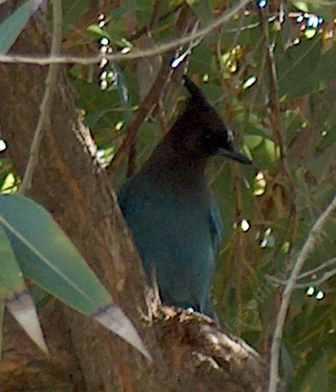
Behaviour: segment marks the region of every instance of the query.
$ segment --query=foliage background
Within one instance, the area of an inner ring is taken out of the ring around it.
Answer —
[[[335,28],[336,7],[333,2],[317,1],[256,1],[223,26],[206,37],[193,48],[187,72],[201,87],[234,132],[244,151],[253,159],[255,167],[247,168],[219,160],[214,161],[209,169],[209,177],[219,199],[226,227],[225,238],[219,260],[214,291],[215,303],[221,319],[230,329],[262,353],[268,354],[276,315],[281,301],[279,288],[269,276],[285,280],[309,230],[334,193],[336,164],[335,65],[336,61]],[[177,37],[176,21],[178,12],[186,5],[180,1],[107,1],[96,10],[89,1],[80,0],[73,2],[64,2],[64,51],[83,56],[95,53],[104,46],[111,51],[154,48]],[[334,352],[336,346],[335,277],[315,285],[328,267],[321,271],[309,273],[302,281],[307,285],[295,291],[288,316],[282,350],[282,368],[292,391],[333,391],[336,384],[336,362]],[[74,65],[67,68],[75,90],[80,114],[96,139],[99,161],[106,166],[119,148],[131,121],[155,77],[160,60],[156,57],[134,61],[108,64],[103,67]],[[142,124],[137,133],[136,146],[114,170],[115,187],[123,181],[126,173],[141,165],[157,142],[167,130],[183,104],[184,92],[177,79],[169,82],[160,98],[162,102]],[[336,230],[333,220],[320,240],[319,246],[306,264],[306,270],[310,271],[335,256]],[[207,25],[236,1],[195,1],[187,1],[203,27]],[[0,159],[0,185],[2,192],[13,191],[19,182],[11,162]],[[97,14],[104,13],[106,24],[100,23]]]

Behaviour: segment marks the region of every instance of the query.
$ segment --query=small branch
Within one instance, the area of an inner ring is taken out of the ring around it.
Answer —
[[[274,42],[270,42],[269,26],[267,9],[263,10],[260,9],[259,12],[265,44],[266,55],[266,59],[269,71],[270,93],[271,124],[274,135],[274,140],[279,147],[280,162],[282,166],[282,169],[288,180],[288,184],[290,188],[289,193],[292,194],[290,209],[290,217],[296,212],[296,206],[293,200],[296,187],[289,168],[287,157],[287,148],[284,129],[282,124],[280,104],[276,64],[274,56]]]
[[[336,275],[336,269],[334,269],[324,273],[320,278],[315,280],[308,283],[297,284],[296,287],[299,288],[306,288],[312,285],[318,286],[322,284],[328,280],[332,278]]]
[[[285,145],[283,135],[284,135],[281,118],[280,103],[279,99],[278,86],[277,74],[275,61],[274,56],[274,43],[271,43],[269,33],[269,27],[267,19],[266,11],[260,10],[260,17],[266,50],[266,57],[268,65],[269,70],[270,90],[270,105],[272,113],[271,119],[273,131],[274,131],[276,141],[279,146],[280,152],[280,159],[283,160],[285,153]]]
[[[160,101],[160,97],[168,80],[170,79],[177,67],[181,68],[181,63],[184,63],[187,59],[191,51],[195,44],[191,42],[187,51],[187,55],[183,57],[183,58],[176,67],[172,67],[172,63],[176,58],[176,53],[167,55],[163,57],[161,67],[152,86],[141,104],[136,116],[134,118],[129,125],[126,134],[127,134],[107,169],[107,172],[109,176],[113,175],[114,170],[118,167],[126,155],[125,151],[129,151],[132,159],[133,152],[132,151],[138,130],[156,105],[158,105]],[[186,16],[181,15],[180,23],[183,22],[183,26],[188,25]],[[198,22],[196,22],[192,31],[195,32],[198,26]],[[133,161],[131,169],[127,174],[130,175],[134,167],[134,163]],[[184,36],[186,31],[182,31]]]
[[[279,379],[279,362],[281,342],[283,334],[283,330],[290,302],[291,295],[294,289],[298,278],[306,260],[315,248],[324,226],[332,214],[336,209],[336,195],[325,211],[320,216],[312,228],[305,243],[304,244],[300,252],[287,284],[283,292],[281,305],[277,317],[274,335],[273,335],[271,351],[271,359],[268,392],[276,392]]]
[[[132,33],[127,39],[127,40],[131,42],[138,39],[143,35],[152,32],[152,27],[147,25]],[[168,11],[164,14],[162,16],[158,17],[158,23],[163,22],[169,17],[178,11],[183,5],[184,7],[184,2],[181,2],[181,3],[177,5],[172,9]]]
[[[336,269],[334,269],[324,273],[320,278],[315,280],[311,280],[310,282],[295,284],[294,288],[297,289],[304,289],[309,287],[313,285],[318,286],[322,284],[336,275]],[[279,280],[273,277],[272,277],[271,281],[272,281],[278,285],[284,285],[284,286],[288,284],[288,281]]]
[[[139,128],[151,111],[153,107],[156,103],[162,91],[162,87],[167,79],[171,70],[170,66],[170,62],[167,58],[163,60],[162,66],[156,79],[147,95],[141,105],[136,115],[129,125],[127,131],[127,135],[119,148],[107,169],[108,174],[111,175],[114,171],[120,164],[125,156],[124,152],[130,148],[134,142]]]
[[[300,274],[299,279],[302,279],[310,276],[335,264],[336,262],[336,257],[333,258],[328,260],[317,267],[313,269]]]
[[[7,63],[20,63],[46,65],[51,64],[81,64],[86,65],[99,63],[104,58],[110,61],[119,62],[133,60],[141,58],[156,56],[177,48],[183,45],[204,37],[228,21],[248,4],[252,0],[243,0],[207,26],[199,30],[180,38],[147,50],[139,50],[124,54],[120,53],[109,55],[101,55],[85,57],[75,56],[36,56],[36,57],[16,55],[0,55],[0,62]]]
[[[317,267],[311,270],[305,272],[301,274],[297,277],[297,280],[301,280],[305,278],[308,278],[327,268],[336,264],[336,257],[323,263]],[[305,288],[311,285],[319,285],[325,281],[329,279],[336,274],[336,269],[329,271],[323,273],[322,277],[318,279],[314,278],[314,280],[310,280],[309,282],[297,284],[296,283],[295,288]],[[288,280],[283,280],[271,275],[266,274],[266,277],[271,283],[277,286],[283,285],[284,286],[288,284]]]
[[[295,284],[294,288],[297,289],[303,289],[307,288],[311,286],[319,286],[325,282],[332,278],[336,275],[336,268],[331,270],[323,273],[321,277],[318,279],[314,279],[304,283],[301,283]],[[271,283],[272,284],[276,286],[285,286],[288,284],[288,280],[282,280],[272,276],[266,276],[266,277]],[[302,275],[298,278],[299,280]]]
[[[50,118],[50,112],[53,94],[55,93],[58,72],[60,65],[58,64],[51,64],[49,67],[48,73],[45,84],[45,91],[42,102],[40,106],[40,113],[37,125],[34,133],[34,137],[32,142],[27,166],[20,189],[20,193],[25,194],[29,191],[32,185],[32,180],[34,171],[38,164],[40,148],[47,123]],[[62,21],[62,0],[53,0],[53,32],[51,48],[51,56],[54,56],[61,52],[62,38],[62,32],[63,28]]]

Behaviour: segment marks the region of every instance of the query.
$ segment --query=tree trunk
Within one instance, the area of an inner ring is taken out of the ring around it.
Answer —
[[[146,321],[147,307],[144,300],[144,278],[139,259],[117,205],[114,193],[106,173],[98,168],[89,152],[91,141],[89,132],[79,120],[72,91],[64,73],[59,78],[57,91],[52,108],[51,120],[44,136],[37,170],[34,175],[31,197],[45,206],[73,241],[87,261],[111,293],[114,300],[122,308],[138,329],[154,359],[152,364],[127,344],[92,321],[52,300],[41,310],[40,315],[51,353],[51,359],[44,358],[11,319],[6,319],[6,325],[4,357],[0,367],[0,383],[2,391],[41,391],[51,385],[60,391],[161,391],[262,391],[265,378],[264,364],[257,354],[244,343],[223,333],[211,320],[185,312],[176,312],[172,309],[164,309],[151,321]],[[30,146],[39,115],[39,108],[44,91],[47,66],[0,64],[0,90],[3,98],[0,107],[0,135],[8,144],[7,156],[11,158],[19,175],[23,175],[28,159]],[[48,54],[47,34],[40,25],[36,22],[23,32],[12,52],[23,54]]]

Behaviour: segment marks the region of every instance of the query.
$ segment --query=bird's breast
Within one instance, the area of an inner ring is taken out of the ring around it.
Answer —
[[[132,195],[132,199],[128,203],[126,214],[126,219],[134,234],[135,239],[138,246],[145,259],[151,258],[155,256],[165,259],[169,258],[176,260],[183,264],[202,262],[207,262],[213,258],[211,246],[211,242],[209,224],[209,207],[206,201],[206,195],[201,192],[196,192],[191,196],[189,192],[183,193],[176,193],[163,190],[143,189],[143,191]]]
[[[144,264],[147,275],[151,278],[154,267],[161,293],[165,302],[184,307],[189,306],[194,307],[200,311],[204,310],[207,302],[215,265],[215,253],[210,231],[209,214],[209,204],[206,191],[202,192],[184,193],[174,191],[141,181],[141,183],[131,182],[123,191],[120,198],[120,205],[127,222],[132,232],[137,247]]]

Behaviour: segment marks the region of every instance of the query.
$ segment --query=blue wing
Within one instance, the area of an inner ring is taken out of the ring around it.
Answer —
[[[213,197],[214,196],[211,196],[210,207],[209,219],[210,231],[212,242],[215,258],[218,253],[219,252],[221,243],[223,239],[223,234],[224,229],[222,220],[220,210],[217,203]]]

